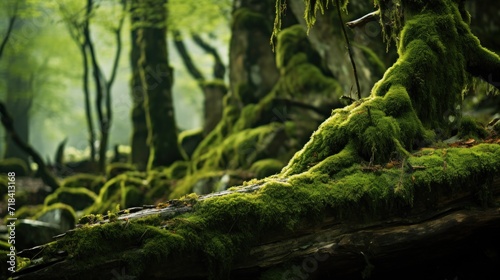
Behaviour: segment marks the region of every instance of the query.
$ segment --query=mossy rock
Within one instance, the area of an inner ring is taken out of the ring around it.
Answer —
[[[273,175],[279,173],[281,170],[285,165],[284,163],[278,160],[274,159],[263,159],[265,160],[260,160],[256,162],[250,167],[250,171],[254,173],[255,174],[255,178],[259,179]]]
[[[488,133],[486,129],[479,123],[473,118],[469,116],[464,116],[461,120],[458,136],[463,139],[464,138],[469,138],[482,139],[488,136]]]
[[[61,186],[68,188],[79,187],[83,187],[90,190],[95,193],[99,193],[101,187],[105,184],[106,180],[104,176],[99,175],[95,175],[82,173],[83,174],[77,174],[67,177],[61,182]]]
[[[16,176],[29,176],[29,172],[30,170],[26,162],[21,159],[17,158],[8,158],[0,161],[0,173],[2,174],[6,174],[10,172],[15,172]]]
[[[115,163],[111,163],[107,165],[106,170],[106,177],[108,180],[126,172],[132,171],[136,170],[134,166],[130,164],[126,163],[116,162]]]
[[[71,206],[74,210],[80,211],[88,207],[94,203],[97,198],[96,194],[85,188],[71,188],[61,187],[51,194],[45,198],[45,205],[49,206],[53,204],[61,203]]]

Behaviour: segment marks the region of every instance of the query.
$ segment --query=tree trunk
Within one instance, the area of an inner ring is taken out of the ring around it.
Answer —
[[[271,34],[274,15],[274,0],[259,1],[258,4],[251,0],[243,0],[241,1],[235,1],[233,8],[233,20],[231,31],[229,66],[230,90],[233,96],[237,97],[243,106],[252,103],[256,103],[270,91],[277,81],[279,77],[279,73],[275,61],[275,56],[268,44]]]
[[[130,60],[132,72],[132,77],[130,82],[132,101],[132,110],[131,114],[132,124],[131,153],[131,162],[139,170],[146,170],[149,154],[149,149],[147,143],[147,138],[148,132],[145,113],[144,100],[145,91],[141,81],[139,65],[139,60],[141,52],[138,37],[139,29],[136,25],[140,23],[141,19],[136,9],[139,1],[132,1],[131,12],[131,30],[130,34],[131,38],[131,45]]]
[[[141,3],[149,4],[148,9],[155,16],[147,22],[145,27],[140,29],[138,41],[140,42],[141,52],[141,56],[139,60],[141,81],[144,92],[144,105],[148,130],[148,144],[150,149],[147,170],[160,166],[167,166],[178,160],[183,160],[177,141],[177,131],[171,90],[173,82],[173,71],[168,62],[168,51],[166,41],[166,13],[167,15],[166,5],[167,1],[163,0],[146,0]]]

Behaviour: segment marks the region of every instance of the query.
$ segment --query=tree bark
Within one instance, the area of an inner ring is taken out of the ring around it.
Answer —
[[[142,84],[140,75],[139,62],[141,52],[138,37],[140,27],[138,26],[143,19],[141,18],[140,13],[137,9],[139,2],[138,0],[133,0],[130,7],[131,31],[130,29],[131,42],[130,61],[132,72],[132,76],[130,82],[132,101],[132,109],[131,114],[132,126],[131,149],[131,163],[136,166],[137,169],[142,171],[146,169],[149,156],[149,148],[147,144],[147,138],[148,132],[147,128],[144,101],[145,90]]]
[[[192,34],[192,38],[195,43],[206,52],[211,55],[214,59],[213,74],[213,78],[215,79],[224,80],[226,70],[223,62],[222,61],[216,48],[210,45],[210,44],[203,40],[203,38],[198,34]]]
[[[8,71],[6,75],[7,90],[6,103],[6,107],[13,112],[11,115],[13,120],[15,120],[14,128],[16,131],[18,136],[23,142],[28,143],[29,141],[29,129],[30,111],[32,103],[33,91],[31,79],[27,73],[21,73],[15,70],[16,63],[23,63],[24,57],[18,54],[12,54],[12,56],[7,58],[8,62]],[[4,158],[19,158],[23,160],[29,168],[30,164],[28,156],[16,143],[11,137],[6,138],[5,147]]]
[[[5,47],[7,44],[13,29],[14,29],[14,25],[17,19],[17,14],[14,14],[9,18],[9,22],[7,28],[6,33],[3,38],[1,43],[0,44],[0,59],[1,59],[4,52]],[[15,12],[17,13],[17,11]]]
[[[173,82],[173,69],[169,66],[168,55],[168,51],[166,42],[167,36],[166,17],[167,13],[166,6],[167,1],[163,0],[147,0],[142,3],[149,5],[149,11],[155,14],[148,22],[146,26],[139,31],[139,40],[141,48],[141,56],[139,60],[141,81],[145,94],[144,104],[148,129],[148,143],[150,150],[147,170],[160,166],[167,166],[178,160],[183,160],[177,141],[177,131],[171,90]]]
[[[270,0],[260,1],[257,5],[254,1],[248,0],[236,1],[233,8],[233,21],[231,29],[231,33],[229,63],[230,92],[239,99],[241,106],[252,103],[256,103],[272,89],[279,77],[279,72],[276,66],[275,59],[275,55],[272,51],[269,41],[272,31],[274,12],[274,1]]]

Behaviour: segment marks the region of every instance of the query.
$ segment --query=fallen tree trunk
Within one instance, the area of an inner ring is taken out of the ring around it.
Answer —
[[[295,231],[285,230],[278,232],[270,232],[247,250],[242,251],[231,265],[231,279],[256,279],[270,268],[286,269],[282,279],[323,279],[327,276],[342,279],[357,279],[361,277],[390,275],[396,271],[414,270],[426,263],[450,259],[455,260],[457,256],[470,255],[472,250],[483,251],[485,244],[491,244],[491,249],[500,249],[495,246],[495,238],[500,232],[500,177],[496,176],[491,182],[489,189],[494,197],[496,207],[482,208],[477,205],[477,199],[472,192],[463,192],[441,197],[430,210],[426,204],[419,204],[408,212],[396,214],[374,221],[355,220],[348,222],[327,215],[320,223],[312,223],[305,221]],[[71,257],[72,252],[58,251],[59,256],[34,261],[48,245],[20,252],[19,256],[32,259],[32,266],[15,274],[13,279],[136,279],[126,273],[133,269],[122,260],[124,256],[144,253],[140,246],[132,246],[118,253],[119,258],[110,257],[105,262],[96,262],[90,259],[80,260]],[[182,253],[182,257],[171,256],[160,262],[148,264],[140,279],[207,279],[210,272],[199,253],[195,252]],[[167,219],[193,210],[192,201],[186,200],[173,200],[168,204],[154,208],[150,206],[138,207],[126,210],[115,221],[103,220],[99,226],[111,223],[120,223],[125,231],[133,220],[150,216],[158,216]],[[261,186],[257,184],[235,190],[198,197],[199,201],[222,196],[229,196],[235,192],[246,193],[257,192]],[[472,240],[482,237],[482,244],[478,247]],[[449,273],[464,267],[458,266],[444,272]],[[425,267],[418,270],[425,271]]]

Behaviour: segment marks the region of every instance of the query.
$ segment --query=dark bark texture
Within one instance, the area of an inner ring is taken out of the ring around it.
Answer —
[[[178,160],[183,160],[177,141],[177,130],[172,98],[173,70],[169,65],[168,58],[168,51],[166,41],[166,1],[162,0],[144,0],[143,3],[149,7],[149,19],[146,20],[146,26],[140,29],[138,39],[141,50],[141,56],[139,60],[141,81],[144,93],[144,105],[146,116],[146,121],[148,128],[148,143],[150,150],[148,165],[148,169],[160,166],[167,166]]]

